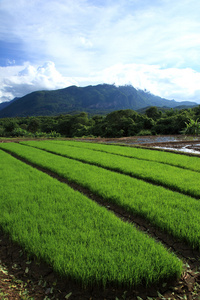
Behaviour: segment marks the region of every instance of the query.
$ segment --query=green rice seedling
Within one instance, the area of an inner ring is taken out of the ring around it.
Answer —
[[[20,161],[0,149],[0,172],[1,182],[0,197],[0,228],[25,249],[29,255],[34,255],[50,265],[60,274],[84,286],[88,286],[113,284],[127,287],[143,283],[147,285],[181,275],[182,269],[182,262],[172,253],[166,250],[162,244],[155,241],[144,233],[140,232],[133,226],[120,220],[113,214],[73,189],[42,172]],[[36,155],[39,150],[33,149],[32,155]]]
[[[73,146],[76,147],[89,149],[103,152],[115,154],[127,157],[137,158],[143,160],[154,161],[179,167],[195,171],[200,172],[200,159],[199,157],[184,155],[180,155],[180,153],[172,153],[160,150],[153,150],[128,146],[112,145],[87,142],[72,141],[66,140],[68,141],[56,140],[49,140],[48,143]]]
[[[157,184],[162,185],[169,188],[188,195],[198,198],[200,197],[200,173],[193,171],[184,169],[166,164],[161,163],[152,161],[147,161],[115,155],[109,153],[99,152],[88,149],[81,148],[65,145],[59,145],[47,142],[37,141],[31,141],[29,142],[24,142],[25,144],[58,154],[64,156],[99,166],[112,170],[116,171],[141,179]]]
[[[99,196],[124,208],[127,212],[141,216],[164,231],[180,240],[185,241],[194,248],[200,249],[200,201],[190,197],[164,188],[160,186],[156,186],[146,182],[132,178],[126,175],[120,174],[92,165],[82,163],[78,161],[59,156],[34,148],[18,144],[8,143],[0,145],[2,147],[37,165],[47,169],[59,175],[88,189]]]

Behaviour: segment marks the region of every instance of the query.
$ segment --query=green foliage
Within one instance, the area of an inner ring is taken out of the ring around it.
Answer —
[[[162,245],[138,230],[130,224],[123,222],[113,214],[89,199],[80,193],[75,191],[65,184],[61,183],[47,175],[21,162],[4,152],[0,150],[0,167],[2,178],[2,184],[4,188],[0,190],[0,203],[1,211],[0,226],[12,239],[23,247],[30,255],[34,254],[37,258],[49,264],[60,276],[72,279],[84,287],[88,286],[113,284],[117,286],[124,286],[128,287],[140,284],[150,285],[161,280],[181,275],[182,267],[182,262]],[[31,153],[32,148],[18,145],[23,148]],[[53,155],[52,165],[59,158]]]
[[[186,126],[186,127],[183,131],[184,134],[199,135],[200,133],[200,122],[198,121],[199,119],[197,118],[196,120],[190,119],[188,123],[185,122]]]
[[[33,133],[36,133],[34,132],[38,131],[39,127],[40,127],[40,123],[38,119],[34,118],[29,122],[28,129],[27,127],[28,131],[29,131]]]
[[[27,132],[29,131],[23,129],[19,127],[17,128],[15,128],[12,132],[12,136],[15,137],[31,137],[33,136],[31,132]]]
[[[48,91],[37,91],[29,94],[15,101],[0,111],[0,117],[14,117],[18,116],[22,117],[31,116],[53,116],[61,114],[66,114],[84,111],[88,113],[94,113],[102,111],[106,114],[113,111],[127,109],[137,110],[145,107],[152,106],[170,107],[174,108],[178,105],[186,104],[191,106],[197,103],[187,102],[180,103],[161,98],[145,91],[139,90],[130,85],[116,87],[116,85],[100,84],[95,86],[79,87],[73,86],[63,89]],[[153,113],[153,119],[158,117]]]
[[[173,115],[168,117],[163,117],[157,120],[157,121],[154,127],[153,128],[157,134],[179,134],[185,126],[185,123],[188,118],[188,113],[184,111],[183,111],[178,114]]]
[[[39,138],[45,137],[43,138],[53,138],[60,137],[61,135],[55,131],[51,131],[50,133],[42,132],[36,132],[30,136],[34,137]]]
[[[9,119],[7,120],[6,121],[4,125],[4,131],[6,136],[14,136],[13,133],[15,130],[16,129],[18,128],[18,125],[16,121],[17,120]]]
[[[93,136],[110,137],[123,137],[139,135],[143,135],[147,129],[147,134],[180,134],[178,133],[194,134],[200,130],[198,129],[199,123],[198,121],[193,121],[193,123],[188,123],[189,120],[197,120],[198,116],[200,118],[198,106],[192,109],[174,110],[166,110],[165,113],[161,113],[156,107],[149,107],[144,114],[139,113],[130,109],[114,111],[104,116],[97,115],[93,116],[83,112],[71,115],[47,116],[19,118],[8,118],[0,119],[0,136],[30,136],[40,132],[43,136],[52,132],[56,132],[62,136],[69,137],[79,137],[93,135]],[[25,131],[23,132],[16,128],[20,128]]]
[[[92,117],[92,123],[91,130],[91,134],[95,136],[103,136],[104,134],[104,127],[103,129],[104,120],[103,116],[100,116],[96,115]]]
[[[5,130],[1,125],[0,128],[0,137],[2,137],[6,136],[6,134]]]
[[[54,138],[61,137],[60,133],[59,133],[55,131],[51,131],[51,132],[47,134],[47,137]]]
[[[134,111],[133,111],[129,109],[127,110],[123,110],[115,111],[109,114],[105,117],[104,126],[104,136],[107,137],[118,137],[135,135],[136,131],[135,119],[136,120],[138,116],[138,114]]]
[[[142,130],[136,135],[141,136],[145,136],[152,135],[152,132],[151,131],[147,129],[144,129]]]
[[[146,114],[148,118],[152,118],[154,120],[158,119],[158,117],[159,119],[162,113],[159,111],[158,112],[158,108],[154,106],[152,106],[147,109],[146,110],[145,114]]]
[[[143,180],[139,180],[126,175],[104,169],[90,164],[86,164],[76,160],[70,159],[41,150],[18,144],[8,143],[1,143],[0,147],[15,153],[33,163],[57,174],[88,189],[92,192],[111,202],[123,207],[127,212],[139,215],[143,217],[153,224],[177,238],[185,241],[193,247],[200,249],[200,201],[185,195],[169,190],[157,185],[153,185]],[[142,160],[139,160],[140,168],[143,171],[148,168],[148,172],[153,174],[156,169],[152,170],[152,164],[146,164],[144,168],[142,165]],[[180,168],[168,169],[164,176],[164,180],[169,180],[169,177],[174,176],[174,170]],[[116,168],[120,168],[120,156],[115,155]],[[87,152],[88,157],[88,161],[92,162],[92,152]],[[61,152],[64,148],[57,144],[57,153]],[[192,173],[187,173],[187,178],[182,184],[183,187],[187,179],[191,181],[190,174]],[[159,164],[159,171],[165,169],[165,164]],[[106,153],[108,164],[112,156]],[[186,171],[181,168],[178,176]],[[84,149],[79,149],[80,156]],[[132,169],[136,167],[135,165],[136,159],[133,164]],[[45,145],[42,141],[37,143]],[[93,150],[99,155],[101,153]],[[197,176],[200,173],[194,172]]]
[[[57,145],[61,145],[78,147],[84,149],[84,148],[107,153],[114,154],[131,158],[134,158],[147,161],[151,161],[163,163],[168,165],[175,166],[185,169],[200,172],[199,157],[190,156],[186,155],[180,155],[177,153],[171,153],[163,151],[157,150],[152,150],[140,148],[123,146],[96,143],[84,142],[72,141],[74,140],[68,141],[55,140],[48,143]]]
[[[59,154],[71,158],[106,168],[112,170],[116,171],[141,179],[170,188],[185,194],[195,197],[200,197],[200,189],[199,185],[200,179],[200,173],[173,166],[170,165],[152,161],[140,160],[133,158],[125,157],[113,154],[94,151],[89,149],[82,149],[80,152],[80,148],[73,147],[66,144],[59,145],[45,141],[41,142],[35,141],[27,141],[21,143]]]

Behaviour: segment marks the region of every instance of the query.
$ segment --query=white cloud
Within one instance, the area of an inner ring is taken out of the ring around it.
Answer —
[[[40,90],[51,90],[66,87],[72,85],[84,86],[92,84],[106,83],[120,85],[130,84],[139,89],[145,89],[156,95],[160,96],[167,99],[174,99],[178,101],[194,101],[200,104],[200,89],[199,85],[200,79],[200,73],[190,68],[181,69],[175,68],[163,68],[157,65],[133,64],[117,64],[97,72],[91,72],[88,76],[80,77],[64,77],[57,71],[54,62],[47,62],[41,66],[36,67],[27,63],[20,67],[18,66],[0,67],[0,75],[5,75],[0,78],[0,102],[13,99],[15,97],[20,97],[33,91]]]
[[[31,92],[38,90],[50,90],[62,88],[72,85],[77,85],[77,81],[71,78],[64,77],[57,71],[53,62],[46,62],[44,65],[37,67],[31,65],[27,63],[22,66],[4,67],[0,67],[0,103],[6,100],[11,100],[15,97],[21,97]]]
[[[0,101],[23,95],[35,90],[61,88],[73,84],[85,85],[102,83],[131,84],[139,88],[145,88],[153,93],[169,99],[199,101],[200,47],[200,21],[199,17],[200,5],[200,0],[184,0],[178,1],[164,0],[132,0],[128,1],[120,0],[56,0],[43,1],[37,0],[32,1],[22,0],[17,1],[11,0],[2,0],[0,10],[1,25],[0,34],[0,39],[9,49],[4,55],[8,66],[0,69]],[[13,66],[15,60],[18,64],[23,61],[23,66]],[[43,61],[52,61],[56,64],[50,63],[43,66]]]
[[[87,78],[87,82],[85,82],[85,78],[76,78],[80,85],[82,84],[86,84],[90,82],[94,84],[99,83],[107,83],[119,85],[131,84],[136,88],[142,89],[146,89],[152,93],[161,97],[168,99],[174,99],[177,101],[194,101],[200,104],[200,88],[199,84],[200,80],[200,73],[193,70],[189,68],[182,69],[174,68],[170,68],[164,69],[157,65],[133,64],[117,64],[101,71],[92,73],[90,77]]]
[[[17,3],[13,0],[2,0],[1,8],[2,12],[2,29],[1,33],[2,39],[21,41],[23,51],[31,58],[38,62],[46,60],[51,60],[55,62],[58,69],[65,75],[70,71],[70,76],[80,76],[120,63],[124,64],[135,63],[139,64],[160,65],[167,67],[190,67],[194,69],[200,69],[200,23],[199,18],[200,2],[196,0],[184,0],[180,1],[162,0],[142,1],[134,0],[130,1],[116,0],[105,1],[77,0],[72,1],[68,0],[31,1],[21,0]]]

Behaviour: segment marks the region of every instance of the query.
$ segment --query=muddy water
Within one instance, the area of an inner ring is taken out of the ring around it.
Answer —
[[[153,148],[162,149],[163,149],[175,151],[179,151],[187,153],[198,154],[200,154],[200,144],[196,144],[195,147],[189,144],[189,145],[184,146],[179,148],[168,147],[156,146]]]
[[[101,139],[100,142],[102,142],[110,144],[115,144],[120,143],[130,145],[139,145],[156,148],[159,149],[164,149],[174,151],[179,151],[190,154],[196,154],[200,155],[200,137],[178,135],[174,136],[138,136],[122,138]]]

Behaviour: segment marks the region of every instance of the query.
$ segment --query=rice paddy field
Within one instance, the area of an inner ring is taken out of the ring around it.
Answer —
[[[109,287],[127,290],[136,289],[140,287],[147,289],[152,286],[180,280],[186,271],[186,260],[171,249],[139,228],[133,223],[127,222],[103,206],[91,199],[90,194],[100,198],[108,204],[118,207],[133,218],[138,217],[167,236],[186,246],[190,250],[200,254],[200,158],[161,151],[115,145],[107,145],[83,142],[54,140],[44,141],[26,141],[18,143],[0,143],[0,176],[1,180],[0,199],[0,229],[25,250],[31,256],[46,263],[60,276],[84,289],[100,289],[105,290]],[[138,294],[133,297],[123,299],[142,299]],[[82,192],[71,188],[73,184],[79,187]],[[156,298],[147,297],[146,299],[166,299],[160,297]],[[197,265],[196,274],[200,271]],[[64,182],[57,180],[62,178]]]

